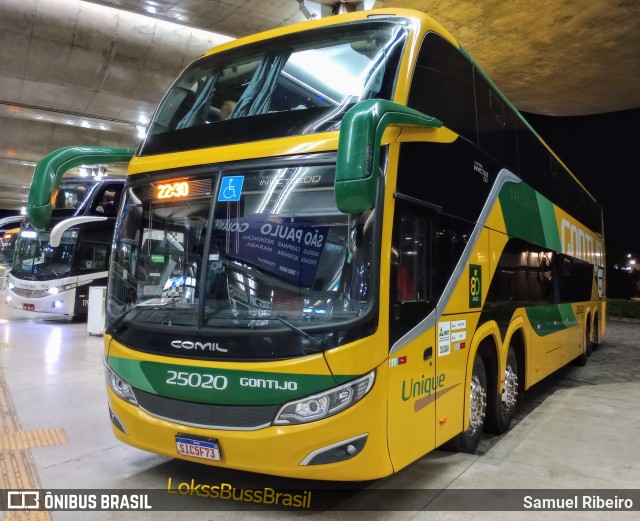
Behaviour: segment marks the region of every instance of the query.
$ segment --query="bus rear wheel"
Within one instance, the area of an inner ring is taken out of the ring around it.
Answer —
[[[516,354],[514,348],[509,345],[504,376],[504,385],[502,393],[498,393],[498,382],[496,381],[490,392],[490,397],[488,401],[487,424],[487,431],[491,433],[500,434],[506,432],[509,428],[518,402],[519,392],[518,367]]]
[[[585,366],[588,360],[588,358],[591,354],[593,349],[592,336],[591,328],[585,332],[583,343],[583,353],[574,360],[574,364],[581,367]]]
[[[484,426],[487,407],[487,380],[485,366],[481,357],[476,356],[474,360],[472,375],[469,391],[469,425],[467,429],[455,437],[452,441],[453,448],[458,451],[471,454],[476,451],[481,437]]]

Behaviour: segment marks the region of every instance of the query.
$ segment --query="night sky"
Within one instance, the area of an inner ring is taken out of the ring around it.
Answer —
[[[590,116],[562,118],[524,114],[525,117],[558,156],[599,202],[603,206],[607,263],[619,262],[626,253],[640,254],[640,137],[640,108],[628,111]]]

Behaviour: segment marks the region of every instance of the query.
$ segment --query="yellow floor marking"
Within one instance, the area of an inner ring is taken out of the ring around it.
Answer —
[[[63,429],[57,428],[52,429],[48,429],[29,431],[23,431],[0,435],[0,451],[15,450],[25,450],[42,447],[60,445],[68,443],[68,439]]]
[[[5,393],[0,391],[0,413],[10,412],[10,403],[7,401]]]
[[[31,453],[29,449],[65,444],[69,442],[64,429],[58,428],[22,431],[15,408],[7,388],[3,373],[0,368],[0,489],[9,490],[33,490],[42,488]],[[4,513],[3,521],[51,521],[50,513],[43,511],[12,511]],[[0,343],[0,347],[7,347],[8,343]]]
[[[41,511],[35,511],[31,512],[25,511],[15,511],[17,512],[12,512],[5,516],[3,519],[7,521],[51,521],[51,517],[47,512]]]

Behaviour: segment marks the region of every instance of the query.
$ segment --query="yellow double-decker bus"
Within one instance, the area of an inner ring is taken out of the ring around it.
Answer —
[[[387,9],[338,16],[281,28],[218,46],[189,65],[166,94],[153,117],[146,138],[131,161],[115,233],[108,287],[105,366],[112,431],[123,442],[149,451],[221,467],[293,477],[334,480],[365,480],[392,474],[443,443],[473,453],[483,431],[507,431],[522,392],[573,359],[582,364],[605,331],[604,248],[601,208],[447,31],[422,12]]]

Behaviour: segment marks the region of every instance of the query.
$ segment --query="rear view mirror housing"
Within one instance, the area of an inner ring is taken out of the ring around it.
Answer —
[[[416,126],[437,128],[442,127],[442,121],[405,106],[385,100],[374,99],[359,102],[346,113],[342,121],[340,129],[336,169],[335,196],[338,209],[344,213],[358,213],[370,210],[374,206],[378,176],[378,166],[380,154],[380,145],[383,133],[389,126],[408,127]]]

